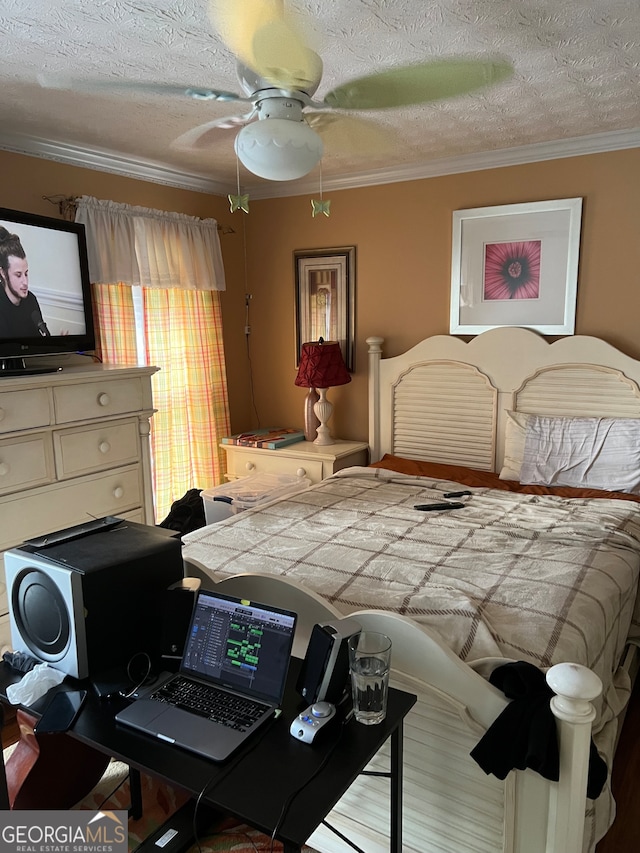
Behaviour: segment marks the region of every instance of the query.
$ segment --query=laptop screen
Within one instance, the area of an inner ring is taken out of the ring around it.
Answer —
[[[297,618],[294,612],[208,591],[199,591],[196,598],[181,665],[181,672],[232,688],[250,696],[280,704],[284,690]]]

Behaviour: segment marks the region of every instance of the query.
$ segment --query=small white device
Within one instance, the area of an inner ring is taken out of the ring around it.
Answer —
[[[297,739],[305,743],[312,743],[320,730],[329,723],[336,713],[335,706],[328,702],[321,701],[313,704],[295,718],[292,723],[290,729],[291,735]]]

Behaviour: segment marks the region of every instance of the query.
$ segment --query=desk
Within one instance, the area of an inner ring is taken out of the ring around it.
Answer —
[[[403,720],[415,702],[416,696],[390,688],[386,720],[379,725],[365,726],[352,719],[342,728],[340,737],[328,760],[312,780],[306,784],[322,764],[340,732],[340,725],[328,727],[318,744],[306,745],[292,738],[288,731],[291,721],[305,706],[294,688],[301,661],[294,658],[291,663],[282,715],[226,762],[216,764],[115,723],[114,714],[123,707],[124,700],[99,700],[90,688],[88,699],[69,736],[127,763],[131,767],[158,777],[197,796],[206,785],[212,785],[202,801],[223,813],[229,814],[269,835],[278,822],[284,804],[292,793],[304,786],[293,800],[276,836],[283,843],[285,853],[296,853],[387,739],[391,738],[390,795],[391,825],[390,850],[394,853],[402,852],[402,772]],[[16,679],[3,663],[0,669],[0,696],[5,695],[6,686]],[[31,710],[41,712],[47,700],[44,696]],[[252,781],[259,787],[259,797],[250,796]],[[274,769],[277,775],[277,784],[270,784]]]

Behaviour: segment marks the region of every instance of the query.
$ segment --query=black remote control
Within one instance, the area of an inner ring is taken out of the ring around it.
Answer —
[[[442,503],[425,504],[415,505],[413,509],[420,511],[433,511],[457,509],[463,508],[467,505],[461,502],[444,502]]]

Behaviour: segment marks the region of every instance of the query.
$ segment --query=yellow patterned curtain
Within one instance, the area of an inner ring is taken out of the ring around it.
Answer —
[[[154,405],[158,409],[153,419],[151,435],[154,461],[154,484],[158,521],[166,515],[172,502],[190,488],[208,488],[220,482],[224,468],[223,452],[219,446],[222,438],[230,433],[224,353],[222,345],[220,297],[217,291],[204,291],[143,288],[145,327],[148,364],[162,365],[162,370],[153,376]]]
[[[85,198],[79,199],[76,220],[85,223],[93,287],[98,353],[105,362],[133,365],[141,362],[161,368],[152,378],[154,406],[157,410],[151,422],[151,444],[156,522],[166,517],[172,503],[193,488],[205,489],[221,483],[225,464],[218,444],[230,429],[219,291],[225,287],[218,236],[214,220],[205,220]]]
[[[126,365],[138,365],[135,320],[131,287],[121,284],[113,285],[92,285],[94,321],[96,336],[96,353],[104,363],[116,363]]]

